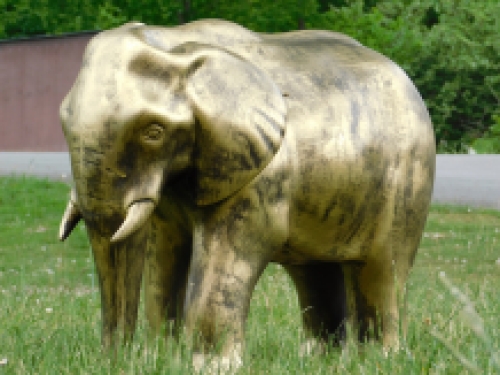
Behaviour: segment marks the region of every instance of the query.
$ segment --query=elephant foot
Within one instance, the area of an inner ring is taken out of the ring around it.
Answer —
[[[326,350],[326,345],[324,341],[316,338],[308,338],[307,340],[300,345],[299,351],[299,355],[300,357],[304,357],[316,355],[320,355],[325,354]]]
[[[241,353],[241,345],[237,345],[239,346],[231,351],[228,355],[213,355],[202,353],[197,353],[193,354],[193,366],[195,373],[211,375],[231,375],[236,374],[243,364]]]
[[[385,357],[388,357],[390,353],[395,353],[399,352],[401,348],[398,334],[397,333],[389,335],[383,337],[383,353]]]

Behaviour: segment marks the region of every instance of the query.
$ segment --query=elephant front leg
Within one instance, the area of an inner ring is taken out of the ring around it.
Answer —
[[[140,289],[148,228],[143,228],[122,242],[111,245],[108,237],[99,235],[90,228],[89,233],[98,275],[101,294],[102,329],[102,343],[104,347],[113,347],[118,339],[127,342],[132,339],[136,326]]]
[[[262,269],[262,265],[240,258],[233,250],[225,249],[225,251],[212,249],[209,254],[204,254],[200,251],[195,252],[188,282],[188,290],[185,307],[186,332],[196,340],[194,363],[197,370],[204,366],[215,367],[220,370],[240,367],[242,360],[242,355],[245,323],[248,312],[251,295],[255,284]],[[211,364],[205,363],[207,358],[214,358]],[[218,346],[219,351],[215,356],[211,355]]]
[[[195,339],[195,353],[193,363],[197,372],[201,369],[217,373],[236,370],[242,363],[244,328],[254,287],[268,260],[261,242],[257,238],[247,237],[242,233],[227,233],[235,228],[224,228],[215,232],[199,227],[195,232],[193,256],[189,273],[185,309],[185,319],[187,334]]]
[[[180,323],[185,296],[188,270],[192,249],[192,236],[187,234],[174,220],[166,221],[154,216],[151,225],[151,230],[146,253],[144,277],[145,311],[152,333],[155,334],[159,332],[167,320],[167,324],[177,333]]]

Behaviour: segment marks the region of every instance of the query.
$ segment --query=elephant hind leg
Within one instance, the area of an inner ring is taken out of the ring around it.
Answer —
[[[343,265],[345,281],[348,318],[348,323],[358,335],[358,339],[362,342],[369,339],[382,340],[385,350],[397,349],[399,345],[399,333],[400,319],[400,315],[401,301],[404,305],[404,284],[408,275],[404,275],[404,279],[399,279],[391,262],[372,261],[364,263],[347,263]]]
[[[299,265],[286,265],[285,268],[290,275],[297,289],[304,327],[307,335],[326,341],[338,343],[345,338],[345,321],[347,316],[346,303],[346,298],[343,273],[340,263],[314,263],[316,264]]]

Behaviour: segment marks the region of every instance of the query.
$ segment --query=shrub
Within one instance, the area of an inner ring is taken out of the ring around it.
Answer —
[[[444,142],[457,148],[489,132],[492,116],[500,114],[500,51],[498,15],[500,11],[500,3],[492,0],[475,1],[467,0],[423,0],[418,2],[412,1],[386,2],[379,4],[379,8],[389,17],[401,17],[408,21],[408,27],[419,28],[421,42],[418,54],[407,60],[403,65],[413,79],[426,101],[434,123],[438,144]]]
[[[477,153],[486,154],[500,153],[500,116],[494,114],[493,119],[495,122],[484,134],[482,137],[475,139],[472,145],[473,148]]]

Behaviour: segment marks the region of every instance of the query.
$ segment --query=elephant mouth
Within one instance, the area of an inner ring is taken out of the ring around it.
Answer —
[[[125,218],[115,233],[111,236],[110,243],[116,243],[122,241],[142,227],[149,218],[156,207],[155,201],[151,199],[139,199],[134,201],[127,207],[126,211]],[[65,211],[63,215],[59,230],[59,239],[63,241],[67,238],[82,218],[84,217],[76,202],[74,189],[72,190],[70,198]]]

